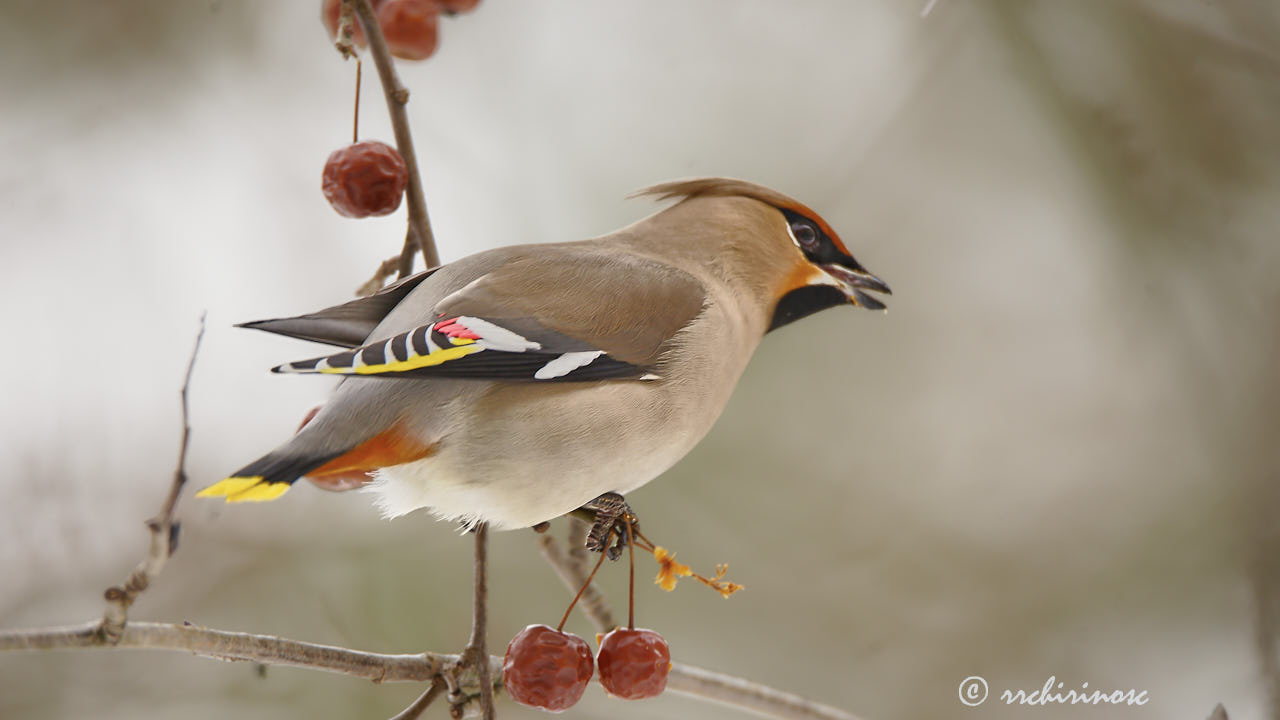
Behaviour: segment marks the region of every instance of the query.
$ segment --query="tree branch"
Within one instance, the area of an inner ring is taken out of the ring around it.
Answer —
[[[0,632],[0,650],[37,650],[83,648],[157,649],[189,652],[201,656],[225,660],[255,662],[328,671],[380,682],[431,682],[457,664],[458,656],[432,653],[394,655],[371,653],[291,640],[273,636],[223,631],[186,624],[130,622],[117,642],[111,643],[101,636],[96,623],[67,627]]]
[[[408,217],[408,229],[400,261],[398,278],[402,279],[412,273],[414,250],[421,249],[426,269],[438,266],[440,261],[429,219],[424,192],[405,107],[409,97],[409,91],[400,81],[395,71],[394,63],[369,0],[345,0],[351,2],[364,30],[386,100],[398,150],[404,160],[408,174],[408,185],[406,189],[406,201]]]
[[[674,662],[667,681],[667,690],[681,694],[711,701],[750,712],[763,717],[776,718],[794,718],[820,720],[860,720],[856,716],[842,710],[746,680]]]
[[[116,643],[108,642],[99,631],[99,623],[93,622],[77,626],[0,632],[0,651],[72,649],[151,649],[179,651],[222,660],[247,661],[332,672],[379,682],[433,682],[433,687],[393,720],[418,717],[408,713],[416,707],[419,714],[440,692],[435,685],[465,686],[457,675],[468,672],[460,655],[432,653],[406,654],[381,654],[291,640],[274,636],[223,631],[186,624],[130,622]],[[736,707],[765,717],[825,720],[859,720],[854,715],[755,683],[682,664],[674,664],[668,678],[668,691]],[[498,687],[501,683],[501,657],[489,656],[488,670]]]

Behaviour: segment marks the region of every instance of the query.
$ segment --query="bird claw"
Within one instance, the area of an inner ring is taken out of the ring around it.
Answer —
[[[628,543],[628,529],[638,529],[637,518],[621,494],[610,491],[583,505],[582,509],[594,515],[594,519],[585,543],[586,549],[593,552],[604,552],[610,560],[617,560]]]

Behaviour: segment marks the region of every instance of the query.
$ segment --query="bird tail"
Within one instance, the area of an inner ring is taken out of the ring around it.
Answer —
[[[366,475],[382,468],[415,461],[431,456],[437,450],[434,443],[425,443],[397,424],[379,433],[356,440],[348,433],[344,444],[337,447],[325,441],[333,434],[322,429],[313,432],[313,428],[324,425],[322,414],[312,423],[306,425],[292,441],[251,463],[230,476],[198,492],[196,498],[223,497],[229,502],[268,501],[281,497],[300,477],[307,476],[316,479],[334,479],[354,475]]]
[[[297,454],[286,447],[269,453],[222,480],[198,492],[196,498],[225,497],[227,502],[262,501],[274,500],[285,493],[293,483],[309,472],[324,465],[346,451],[341,451],[329,454]]]

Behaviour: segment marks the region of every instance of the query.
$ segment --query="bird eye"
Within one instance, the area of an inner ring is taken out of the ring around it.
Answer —
[[[818,250],[819,242],[817,231],[807,222],[798,221],[791,224],[790,227],[794,237],[803,250],[810,251]]]

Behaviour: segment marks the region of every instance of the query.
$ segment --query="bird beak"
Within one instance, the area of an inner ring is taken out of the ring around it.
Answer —
[[[882,280],[859,266],[853,267],[837,264],[823,264],[822,268],[826,273],[836,280],[852,304],[872,310],[878,310],[886,308],[885,304],[878,299],[867,294],[862,290],[867,290],[889,295],[893,294],[890,287]]]

